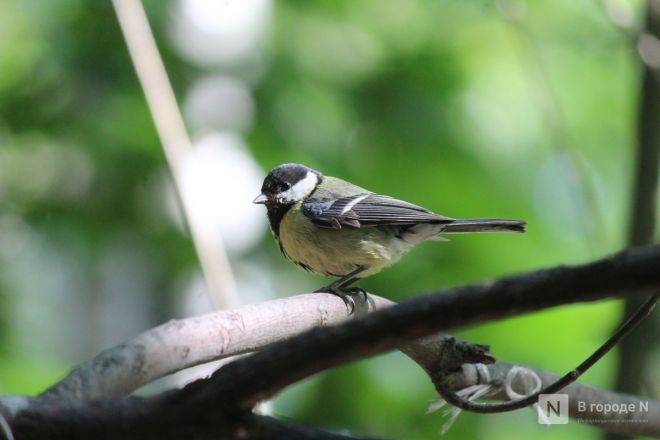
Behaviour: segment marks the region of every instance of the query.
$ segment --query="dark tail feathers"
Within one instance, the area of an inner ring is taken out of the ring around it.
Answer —
[[[450,223],[446,224],[444,229],[439,233],[470,233],[493,232],[525,232],[526,222],[524,221],[499,219],[457,219]]]

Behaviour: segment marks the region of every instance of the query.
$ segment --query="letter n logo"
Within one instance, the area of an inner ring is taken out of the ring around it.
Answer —
[[[568,424],[569,418],[569,399],[567,394],[541,394],[539,397],[538,404],[540,409],[539,413],[538,422],[542,424]]]

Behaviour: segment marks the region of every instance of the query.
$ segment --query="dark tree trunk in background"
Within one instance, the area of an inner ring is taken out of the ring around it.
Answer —
[[[634,246],[646,245],[654,242],[658,193],[658,169],[660,161],[660,69],[644,62],[641,82],[637,132],[634,184],[632,192],[629,238],[629,245]],[[616,387],[619,391],[632,394],[644,394],[644,389],[652,375],[649,360],[660,338],[660,319],[657,313],[652,315],[622,342],[619,347],[618,373]],[[660,0],[649,0],[647,8],[646,27],[642,36],[660,38]],[[633,298],[625,302],[625,316],[629,316],[643,304],[645,298]],[[616,440],[627,438],[621,435],[609,434],[607,440]],[[655,47],[647,50],[659,50]],[[657,52],[654,57],[660,56]]]

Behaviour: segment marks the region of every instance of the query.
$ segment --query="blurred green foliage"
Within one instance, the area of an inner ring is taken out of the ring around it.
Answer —
[[[362,283],[365,289],[398,300],[417,293],[561,263],[577,263],[621,249],[626,226],[638,88],[638,61],[628,35],[612,23],[600,2],[557,0],[551,2],[391,0],[348,2],[282,0],[275,3],[272,28],[266,42],[269,66],[255,87],[256,120],[247,138],[251,152],[265,170],[283,162],[300,162],[373,190],[411,201],[449,216],[522,218],[529,222],[527,235],[458,236],[449,243],[421,245],[394,267]],[[0,8],[0,233],[1,244],[0,389],[8,393],[37,393],[75,364],[105,347],[93,344],[63,354],[29,350],[16,335],[22,317],[34,316],[32,336],[39,339],[59,320],[80,320],[82,326],[103,312],[95,301],[101,263],[108,248],[123,239],[144,259],[150,310],[144,329],[171,316],[179,278],[197,266],[190,240],[169,220],[153,189],[166,172],[164,157],[109,2],[4,0]],[[390,438],[415,439],[436,438],[445,418],[424,414],[435,393],[421,370],[396,352],[319,375],[291,388],[275,401],[274,414],[331,429],[347,429]],[[489,343],[498,359],[534,365],[560,374],[573,366],[606,338],[622,312],[617,302],[562,308],[464,330],[459,336],[474,342]],[[542,430],[529,410],[503,415],[461,415],[446,438],[595,438],[597,431],[574,424]],[[145,1],[176,92],[182,96],[201,71],[178,57],[169,41],[169,2]],[[282,258],[266,231],[259,247],[235,258],[235,263],[263,260],[301,284],[300,291],[326,281],[302,274]],[[85,303],[78,316],[65,307],[50,309],[54,271],[60,271],[63,285],[83,293],[61,304]],[[57,252],[46,253],[61,263],[32,266],[18,235]],[[587,383],[609,388],[614,374],[611,354],[583,378]],[[19,314],[16,295],[28,287],[44,297]],[[633,13],[632,29],[640,24],[641,1],[613,1]],[[294,293],[284,284],[274,287],[280,296]],[[124,339],[135,332],[127,327]]]

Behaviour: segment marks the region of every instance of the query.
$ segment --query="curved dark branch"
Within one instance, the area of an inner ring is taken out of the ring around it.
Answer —
[[[297,423],[254,414],[250,411],[239,411],[227,404],[215,407],[208,407],[203,411],[193,415],[180,409],[187,403],[183,400],[180,405],[163,405],[160,397],[148,399],[124,397],[92,402],[64,402],[51,399],[35,398],[24,398],[26,407],[13,418],[10,409],[0,404],[0,411],[10,421],[14,437],[21,440],[86,440],[92,438],[98,440],[191,439],[301,440],[305,439],[324,440],[369,440],[365,437],[332,433]],[[177,394],[176,390],[165,394]]]
[[[186,393],[205,404],[216,399],[232,399],[247,409],[263,399],[269,398],[290,384],[323,370],[395,348],[408,341],[436,332],[565,304],[597,300],[610,297],[649,294],[660,286],[660,246],[630,250],[586,265],[542,270],[489,283],[459,287],[414,298],[395,306],[334,327],[314,329],[302,335],[226,365],[211,376],[210,380],[188,387]],[[193,405],[189,408],[193,411],[199,410]]]

